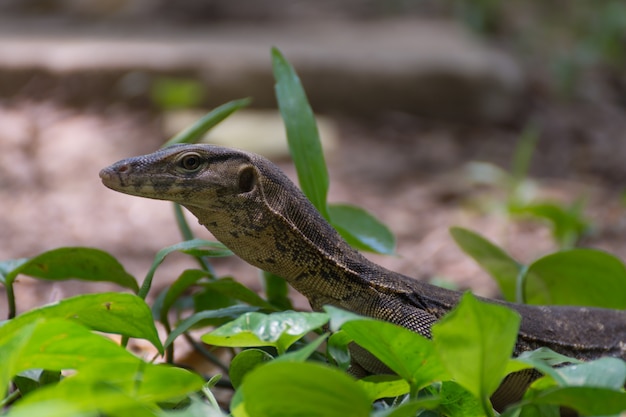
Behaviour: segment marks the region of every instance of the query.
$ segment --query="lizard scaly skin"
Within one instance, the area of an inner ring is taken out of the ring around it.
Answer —
[[[122,160],[102,170],[100,176],[107,187],[127,194],[176,202],[184,206],[219,240],[248,263],[285,278],[294,288],[308,298],[313,309],[318,310],[329,304],[363,315],[392,322],[429,337],[431,325],[457,305],[461,293],[430,285],[388,270],[368,260],[346,243],[318,212],[297,187],[272,163],[261,156],[237,150],[209,145],[175,145],[148,155]],[[619,357],[626,360],[626,311],[592,308],[553,306],[530,306],[489,300],[516,310],[523,317],[514,354],[545,347],[574,358],[589,360],[604,356]],[[519,398],[534,376],[528,372],[507,378],[491,400],[498,409]],[[383,364],[359,350],[354,350],[356,362],[367,372],[378,373],[387,371]]]

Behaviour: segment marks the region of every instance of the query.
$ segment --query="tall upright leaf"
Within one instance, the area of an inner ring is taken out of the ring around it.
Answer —
[[[328,220],[329,216],[327,210],[326,201],[329,184],[329,180],[316,122],[305,92],[293,67],[284,57],[278,49],[272,48],[272,60],[274,76],[276,81],[275,89],[280,111],[285,124],[288,142],[297,172],[300,185],[304,193],[323,216]]]

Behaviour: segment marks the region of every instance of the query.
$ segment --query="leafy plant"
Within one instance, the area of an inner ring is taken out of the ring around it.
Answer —
[[[503,191],[505,196],[503,202],[497,201],[495,205],[501,211],[514,218],[521,218],[539,221],[546,223],[550,226],[553,238],[560,249],[566,249],[574,247],[580,239],[588,233],[590,225],[584,214],[584,199],[580,198],[571,204],[566,204],[555,201],[538,199],[536,195],[536,184],[529,178],[528,173],[533,154],[539,138],[539,131],[534,125],[530,125],[523,132],[514,151],[510,172],[504,170],[491,163],[473,162],[467,165],[469,177],[476,183],[489,185]]]

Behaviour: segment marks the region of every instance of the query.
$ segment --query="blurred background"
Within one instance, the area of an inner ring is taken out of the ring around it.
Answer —
[[[206,140],[265,153],[294,178],[274,97],[270,47],[277,46],[297,69],[319,121],[331,177],[331,201],[360,204],[388,225],[397,236],[397,256],[371,258],[390,268],[420,279],[445,279],[458,288],[471,288],[480,295],[497,296],[495,284],[452,242],[447,229],[456,224],[479,231],[505,248],[524,263],[557,249],[579,245],[604,249],[626,260],[625,204],[626,154],[626,2],[615,0],[578,1],[344,0],[291,1],[287,0],[3,0],[0,4],[0,260],[27,257],[61,246],[91,246],[109,251],[141,280],[157,251],[180,240],[169,204],[121,195],[102,187],[97,171],[116,160],[151,151],[213,107],[237,98],[252,97],[252,106],[224,122]],[[19,311],[83,292],[101,290],[107,286],[72,282],[48,284],[20,277],[16,290]],[[217,261],[218,273],[232,275],[260,289],[257,272],[235,259]],[[156,274],[156,288],[165,286],[192,262],[173,255]],[[207,231],[196,229],[201,237],[210,237]]]

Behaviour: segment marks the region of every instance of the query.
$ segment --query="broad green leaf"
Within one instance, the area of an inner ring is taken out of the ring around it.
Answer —
[[[145,403],[150,404],[179,398],[201,389],[205,380],[197,374],[185,369],[164,364],[153,364],[137,360],[137,363],[131,363],[112,361],[108,363],[100,362],[93,366],[86,367],[73,377],[76,381],[80,381],[86,384],[103,381],[116,387],[123,392]]]
[[[537,392],[535,397],[528,401],[523,401],[522,404],[541,404],[564,405],[577,411],[583,415],[595,416],[620,414],[626,410],[626,393],[622,390],[618,390],[601,387],[577,386],[569,386],[567,387],[557,387]]]
[[[485,407],[490,407],[488,399],[498,387],[505,374],[507,364],[513,352],[520,323],[520,316],[513,311],[501,306],[477,300],[471,293],[465,293],[457,307],[435,324],[432,329],[434,343],[439,354],[455,381],[482,401]],[[486,414],[490,413],[485,409]]]
[[[518,275],[524,267],[500,248],[478,234],[463,228],[457,227],[452,227],[450,232],[455,241],[464,252],[470,256],[496,280],[505,299],[512,302],[516,300],[516,284]]]
[[[548,255],[537,260],[530,265],[526,276],[524,289],[526,301],[530,304],[572,305],[588,306],[621,309],[626,309],[626,268],[622,262],[614,256],[598,250],[584,249],[572,249]]]
[[[328,175],[315,118],[299,78],[294,69],[277,48],[273,48],[271,53],[274,76],[276,81],[275,90],[279,108],[286,128],[287,139],[302,190],[324,218],[329,219],[326,202],[329,183]]]
[[[295,416],[344,417],[369,417],[370,401],[367,394],[350,376],[336,369],[319,364],[308,362],[299,363],[273,362],[259,367],[250,372],[245,378],[241,387],[246,411],[250,416],[259,417]]]
[[[334,204],[328,206],[328,210],[331,224],[335,227],[348,243],[358,249],[384,254],[393,254],[395,249],[395,237],[389,229],[368,212],[361,208],[355,206]]]
[[[274,313],[268,315],[256,312],[247,313],[236,319],[202,336],[203,342],[212,345],[234,347],[248,347],[273,346],[282,354],[291,345],[309,332],[322,326],[328,321],[328,316],[323,313],[307,313],[287,311]]]
[[[533,384],[533,388],[544,388],[551,387],[555,385],[566,386],[582,386],[608,388],[619,390],[623,387],[626,381],[626,362],[620,359],[611,357],[605,357],[592,361],[559,367],[545,374],[550,378],[544,377]]]
[[[419,389],[434,381],[447,379],[448,375],[436,352],[432,341],[415,332],[394,324],[382,321],[365,319],[357,321],[350,321],[343,324],[342,330],[358,344],[376,357],[393,371],[405,379],[415,392]]]
[[[80,247],[64,247],[42,253],[24,262],[20,261],[15,269],[7,273],[6,282],[13,282],[17,275],[22,274],[41,279],[52,280],[78,279],[97,282],[112,282],[137,292],[138,286],[134,277],[125,271],[123,267],[113,256],[99,249]]]
[[[391,398],[401,396],[409,393],[410,387],[406,380],[396,375],[390,375],[383,374],[379,375],[370,375],[358,380],[357,384],[366,391],[371,402],[385,398]]]
[[[626,384],[626,362],[620,359],[612,357],[605,357],[593,361],[564,367],[558,369],[559,374],[562,376],[568,385],[601,387],[606,388],[621,389]]]
[[[244,99],[234,100],[218,107],[208,113],[192,125],[176,135],[165,143],[163,147],[181,143],[195,143],[207,132],[226,118],[231,114],[240,109],[249,105],[251,100],[247,98]]]
[[[135,417],[155,417],[157,412],[156,406],[149,407],[141,402],[104,381],[78,381],[72,378],[68,378],[60,383],[53,386],[45,387],[33,393],[16,404],[8,415],[9,417],[43,415],[73,416],[102,415],[117,417],[131,416]],[[37,411],[41,411],[40,404],[46,404],[50,409],[50,414],[46,411],[41,414],[33,414]],[[70,410],[70,414],[62,414],[66,410]]]
[[[262,364],[274,360],[273,356],[263,350],[251,348],[253,349],[247,349],[236,355],[230,363],[229,374],[232,384],[235,389],[238,389],[242,382],[245,375],[253,369]]]
[[[106,415],[121,416],[154,416],[157,411],[156,403],[182,397],[200,389],[204,383],[202,378],[186,370],[165,365],[156,365],[140,361],[136,357],[134,362],[100,361],[85,365],[77,374],[66,378],[58,384],[45,387],[24,398],[15,408],[25,407],[57,399],[69,399],[84,412],[100,411]]]
[[[0,358],[2,358],[3,365],[0,368],[0,397],[4,398],[6,391],[13,376],[20,372],[19,362],[21,353],[24,348],[28,343],[37,327],[38,323],[25,323],[23,326],[14,328],[12,332],[3,332],[0,338]],[[1,326],[0,330],[4,330]]]
[[[455,382],[453,381],[445,381],[441,383],[441,387],[439,391],[440,406],[438,409],[442,415],[448,416],[467,417],[471,417],[484,415],[483,406],[479,400],[470,392]]]
[[[159,339],[149,307],[145,302],[137,296],[131,294],[117,293],[98,293],[77,296],[29,311],[8,322],[0,328],[0,340],[4,339],[3,335],[9,333],[26,324],[31,323],[40,318],[65,318],[73,320],[95,330],[149,340],[162,353],[163,348]]]
[[[93,333],[85,327],[73,321],[59,318],[41,317],[30,320],[21,320],[21,316],[0,327],[2,334],[0,338],[0,355],[4,364],[0,368],[0,386],[7,387],[10,379],[19,373],[31,369],[49,369],[53,370],[78,369],[103,361],[107,363],[114,361],[139,362],[136,357],[109,339]]]
[[[216,310],[204,311],[196,313],[180,322],[176,328],[169,334],[164,344],[165,348],[169,347],[177,337],[184,333],[203,320],[216,318],[229,317],[234,318],[246,313],[258,310],[258,307],[253,307],[241,305],[232,306]]]
[[[65,399],[55,399],[43,401],[35,403],[29,403],[25,405],[21,402],[11,408],[5,416],[8,417],[31,417],[35,416],[58,417],[99,417],[101,414],[96,410],[87,411],[79,404],[71,400],[71,398]]]

